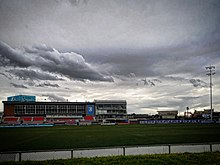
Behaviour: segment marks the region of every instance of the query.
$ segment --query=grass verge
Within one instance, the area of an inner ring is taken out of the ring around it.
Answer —
[[[84,158],[77,158],[70,160],[60,160],[38,161],[33,161],[11,162],[4,162],[5,165],[9,165],[13,164],[18,165],[30,165],[34,164],[39,165],[54,165],[58,164],[69,165],[97,165],[101,164],[110,165],[114,164],[127,165],[134,165],[132,164],[138,165],[149,164],[153,165],[160,164],[181,164],[179,165],[185,164],[183,165],[190,164],[203,164],[201,165],[210,164],[208,165],[215,164],[220,164],[220,152],[216,152],[210,153],[206,152],[208,153],[195,153],[173,154],[166,154],[150,155],[128,156],[120,156],[106,157]]]

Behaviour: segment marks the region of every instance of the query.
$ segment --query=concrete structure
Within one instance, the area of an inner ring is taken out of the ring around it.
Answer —
[[[178,111],[177,110],[173,110],[171,111],[157,111],[160,119],[176,119],[178,114]]]

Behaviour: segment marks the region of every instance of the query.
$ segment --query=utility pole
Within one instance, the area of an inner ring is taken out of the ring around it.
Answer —
[[[211,117],[211,122],[212,120],[212,112],[213,114],[212,110],[213,112],[212,101],[212,75],[216,74],[215,73],[215,66],[209,65],[211,66],[205,67],[207,71],[207,72],[206,76],[207,74],[210,78],[210,103]]]

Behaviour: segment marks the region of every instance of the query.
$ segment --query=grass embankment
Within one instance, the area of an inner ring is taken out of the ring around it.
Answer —
[[[100,147],[123,146],[140,145],[165,144],[188,143],[219,142],[220,132],[220,124],[158,124],[156,125],[127,125],[105,126],[93,125],[95,126],[58,126],[54,127],[34,128],[0,128],[0,151],[14,151],[37,150],[60,149],[70,149],[79,148]]]
[[[181,165],[192,164],[201,164],[203,165],[220,164],[220,155],[219,151],[214,153],[195,153],[191,154],[187,153],[181,154],[177,154],[151,155],[131,156],[120,156],[108,157],[82,158],[78,158],[70,160],[60,160],[40,161],[37,162],[35,161],[11,162],[7,162],[3,164],[9,165],[12,164],[25,165],[29,165],[33,164],[40,165],[54,165],[58,164],[73,165],[80,165],[84,164],[89,165],[103,165],[101,164],[110,165],[114,164],[127,165],[134,165],[132,164],[138,165],[149,164],[153,165],[160,164],[177,164]]]

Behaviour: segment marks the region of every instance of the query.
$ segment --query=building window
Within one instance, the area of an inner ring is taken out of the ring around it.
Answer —
[[[57,105],[46,105],[46,114],[49,115],[56,115],[57,113]]]
[[[68,108],[69,114],[75,114],[76,112],[76,105],[68,105]]]
[[[45,105],[36,105],[36,114],[45,114]]]
[[[81,114],[86,114],[86,110],[84,105],[77,105],[77,114],[83,115]]]
[[[35,114],[35,105],[26,105],[26,114]]]
[[[67,114],[67,105],[58,105],[58,113],[61,114]]]
[[[25,114],[26,108],[26,106],[24,105],[15,105],[15,114]]]

